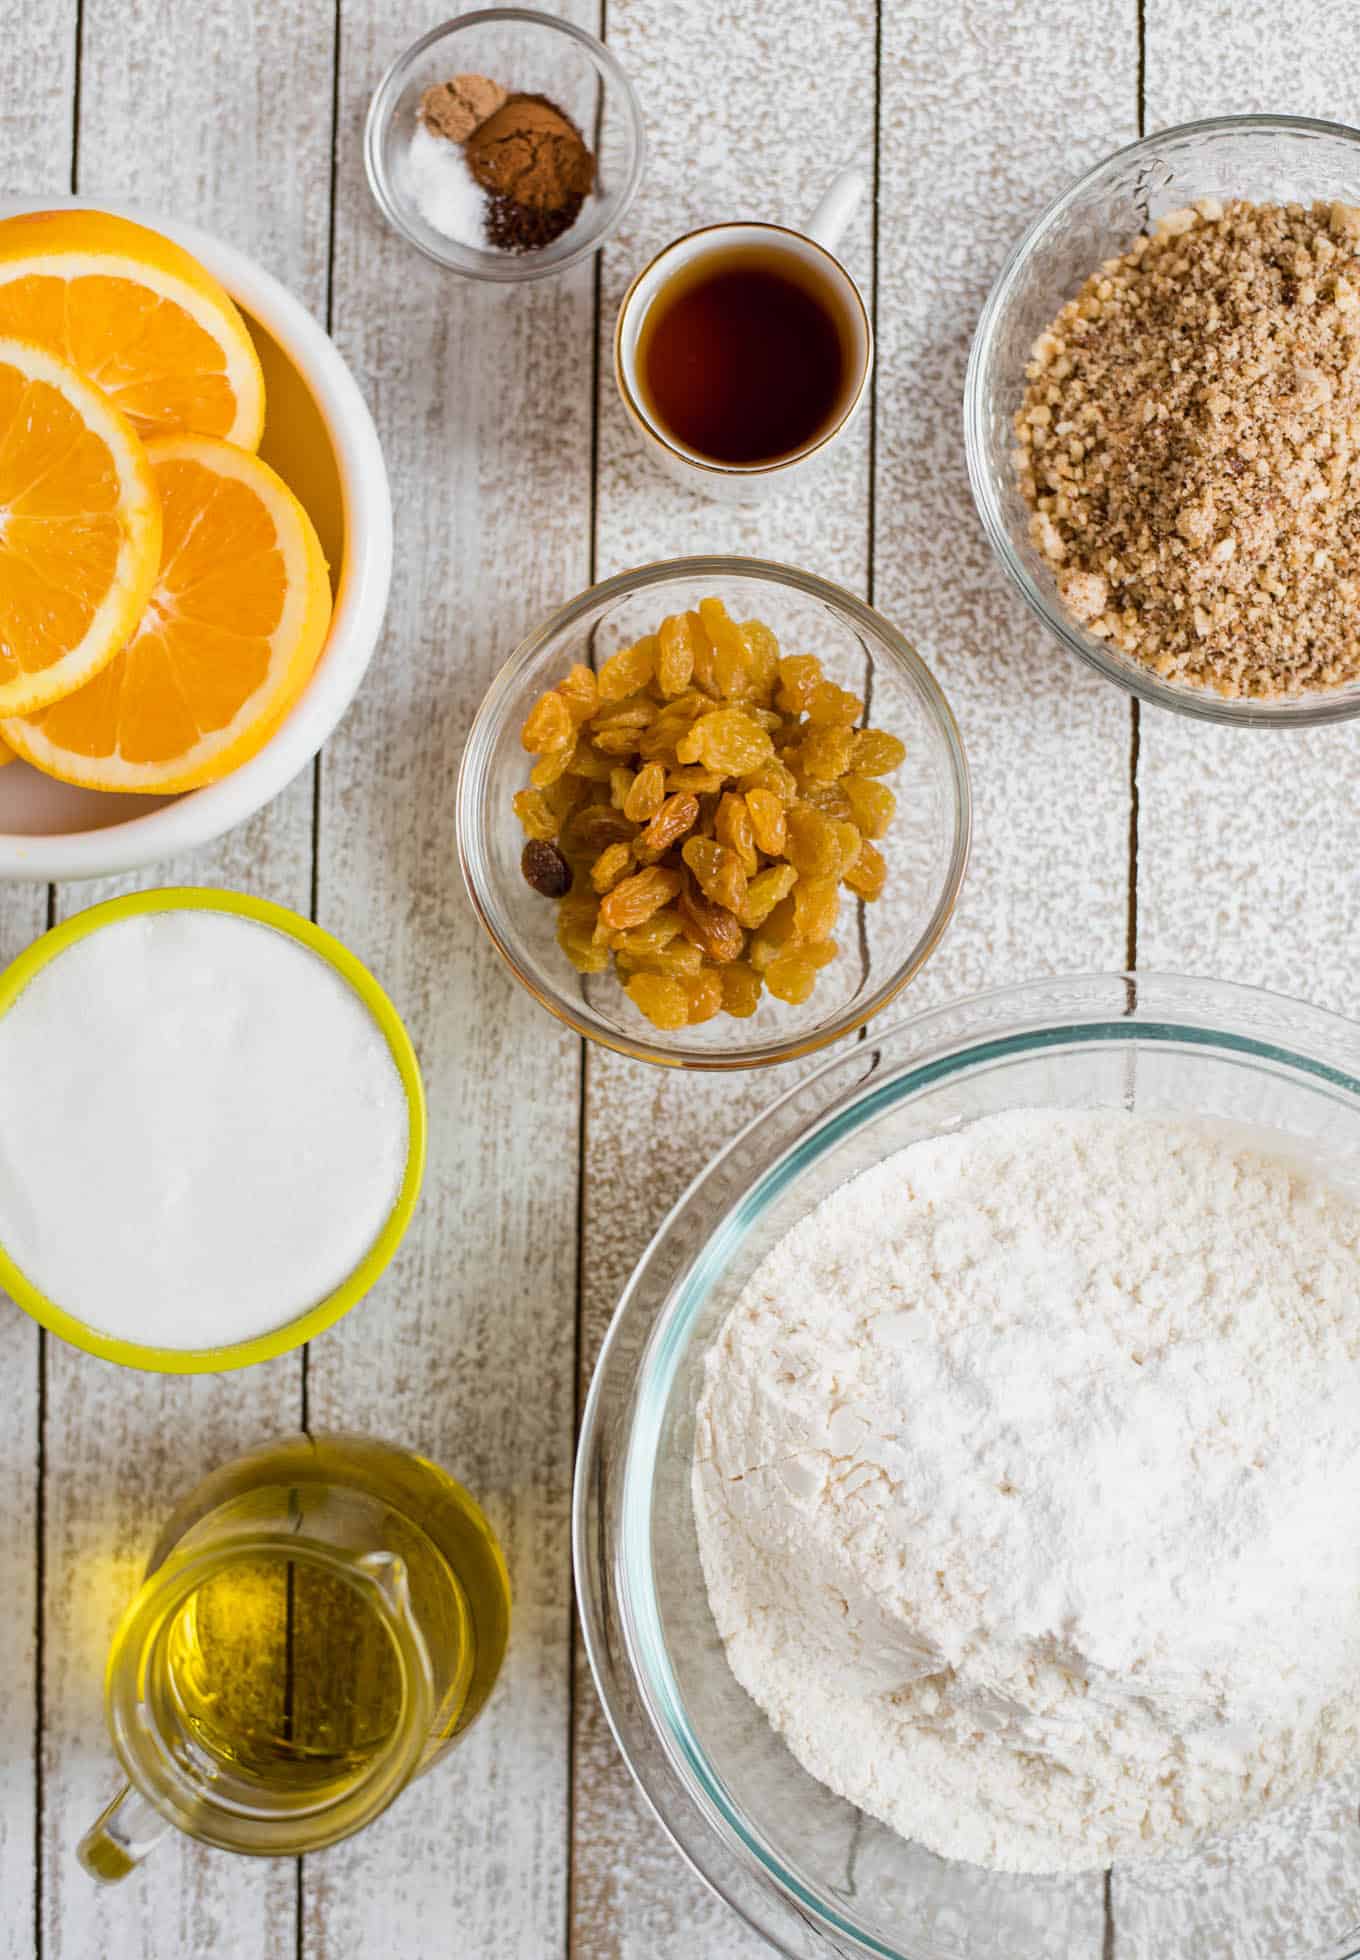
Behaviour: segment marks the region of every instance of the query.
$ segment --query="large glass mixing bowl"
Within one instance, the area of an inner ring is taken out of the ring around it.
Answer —
[[[946,1860],[902,1839],[831,1794],[801,1768],[730,1673],[709,1611],[689,1493],[694,1416],[703,1358],[723,1318],[768,1249],[831,1190],[910,1142],[1018,1107],[1119,1107],[1161,1117],[1219,1119],[1247,1126],[1360,1196],[1360,1025],[1290,1000],[1222,982],[1138,975],[1042,981],[999,990],[900,1024],[837,1055],[752,1123],[697,1180],[662,1225],[622,1297],[591,1388],[578,1459],[574,1524],[578,1598],[595,1679],[627,1763],[671,1836],[707,1881],[785,1956],[821,1960],[829,1953],[901,1960],[1329,1960],[1360,1954],[1360,1767],[1234,1834],[1174,1858],[1061,1879],[1013,1876]]]

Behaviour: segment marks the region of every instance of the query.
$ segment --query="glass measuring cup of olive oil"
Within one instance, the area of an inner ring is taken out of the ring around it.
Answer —
[[[298,1436],[254,1451],[210,1476],[176,1507],[153,1551],[145,1580],[116,1630],[105,1674],[106,1709],[113,1744],[128,1781],[78,1845],[81,1862],[99,1880],[123,1878],[172,1826],[217,1847],[269,1856],[317,1850],[363,1827],[445,1751],[485,1705],[503,1659],[509,1628],[509,1584],[500,1549],[477,1503],[450,1475],[413,1453],[354,1435]]]

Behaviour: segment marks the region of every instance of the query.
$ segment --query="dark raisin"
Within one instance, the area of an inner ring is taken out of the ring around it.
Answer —
[[[552,842],[531,837],[526,843],[521,854],[521,868],[523,876],[533,889],[549,898],[562,898],[570,889],[572,881],[571,871],[566,859]]]

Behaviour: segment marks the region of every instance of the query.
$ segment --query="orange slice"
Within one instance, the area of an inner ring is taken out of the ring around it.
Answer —
[[[72,368],[31,343],[0,339],[0,714],[28,713],[83,685],[113,658],[137,625],[154,584],[161,546],[161,504],[143,446],[124,417]]]
[[[312,672],[329,628],[331,597],[325,560],[310,518],[284,482],[255,455],[211,438],[179,436],[147,443],[146,452],[164,511],[164,539],[159,576],[135,636],[93,681],[37,715],[0,722],[0,735],[22,758],[59,779],[100,789],[162,793],[183,791],[219,779],[260,749],[296,701]]]
[[[244,320],[226,292],[189,252],[150,229],[104,212],[68,210],[21,215],[0,222],[0,335],[26,339],[70,362],[114,401],[142,436],[187,432],[210,434],[254,450],[263,430],[265,402],[261,365]]]
[[[0,740],[0,769],[17,759],[13,751]]]

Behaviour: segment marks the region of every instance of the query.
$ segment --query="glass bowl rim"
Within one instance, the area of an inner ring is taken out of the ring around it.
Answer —
[[[531,8],[510,6],[486,8],[451,17],[421,35],[390,62],[373,92],[365,120],[363,144],[364,169],[373,198],[391,227],[427,259],[464,277],[500,284],[524,283],[562,273],[594,254],[617,230],[637,194],[646,162],[646,137],[640,102],[626,71],[606,43],[572,21]],[[545,265],[540,253],[480,255],[487,263],[472,263],[470,249],[449,240],[449,251],[441,251],[414,231],[389,175],[383,153],[383,139],[408,73],[432,46],[464,29],[506,22],[525,24],[561,34],[581,47],[625,103],[632,144],[631,164],[613,213],[569,252]]]
[[[1186,716],[1224,726],[1286,728],[1321,726],[1360,716],[1360,680],[1347,689],[1298,694],[1273,701],[1221,696],[1207,689],[1164,683],[1133,657],[1117,655],[1077,624],[1034,578],[1014,547],[986,465],[986,377],[991,367],[1000,312],[1040,239],[1085,192],[1117,168],[1174,140],[1273,131],[1330,137],[1356,150],[1360,161],[1360,128],[1329,120],[1284,114],[1253,113],[1196,119],[1158,130],[1118,148],[1082,172],[1031,220],[1007,255],[991,287],[974,331],[966,369],[962,407],[966,461],[974,504],[993,554],[1031,612],[1067,650],[1135,698]]]
[[[534,999],[578,1035],[632,1058],[668,1066],[711,1071],[767,1066],[811,1054],[855,1032],[892,1000],[928,962],[948,927],[966,874],[972,835],[971,781],[963,742],[947,698],[927,663],[900,631],[872,607],[838,585],[799,568],[756,558],[711,554],[659,560],[620,573],[586,588],[528,633],[497,671],[474,717],[461,758],[455,794],[457,851],[465,885],[476,915],[505,963]],[[872,641],[872,655],[896,664],[943,738],[953,794],[953,837],[943,888],[910,953],[874,994],[816,1033],[710,1051],[684,1050],[661,1037],[631,1037],[583,1012],[561,990],[540,985],[494,921],[478,812],[492,750],[517,684],[550,643],[595,608],[676,579],[721,581],[740,578],[794,589],[844,615]]]
[[[790,1871],[728,1794],[688,1723],[662,1637],[651,1575],[650,1508],[662,1416],[671,1383],[716,1260],[790,1180],[879,1111],[975,1064],[1060,1046],[1158,1041],[1225,1051],[1245,1064],[1274,1065],[1360,1099],[1360,1021],[1275,990],[1212,976],[1144,971],[1037,976],[969,994],[892,1022],[862,1046],[909,1045],[888,1079],[852,1085],[809,1113],[740,1195],[724,1200],[701,1245],[669,1280],[618,1392],[627,1402],[626,1431],[611,1478],[617,1482],[618,1546],[611,1560],[591,1527],[590,1506],[607,1507],[598,1491],[606,1399],[624,1326],[636,1313],[651,1264],[705,1188],[768,1125],[856,1056],[856,1046],[832,1055],[754,1116],[692,1178],[657,1226],[627,1280],[602,1342],[582,1415],[573,1484],[572,1563],[578,1615],[593,1681],[616,1745],[638,1789],[672,1843],[707,1887],[789,1960],[801,1955],[750,1913],[718,1867],[679,1829],[637,1762],[628,1731],[643,1722],[697,1817],[733,1861],[828,1940],[849,1939],[855,1950],[885,1960],[909,1960],[906,1951],[846,1922],[831,1903]],[[1287,1009],[1301,1045],[1222,1024],[1253,1003]],[[1103,994],[1098,1011],[1027,1019],[1023,1009],[1055,987]],[[630,1714],[618,1690],[601,1626],[611,1616],[618,1625],[623,1661],[642,1715]],[[1178,1019],[1139,1010],[1139,990],[1175,989],[1186,997]],[[1348,1038],[1354,1074],[1309,1051]],[[1360,1960],[1360,1946],[1343,1944],[1329,1951],[1326,1960]],[[1111,1011],[1107,990],[1121,982],[1126,990],[1123,1013]],[[998,1026],[998,1010],[1010,1006],[1018,1013]],[[640,1664],[643,1656],[662,1658],[654,1671]],[[637,1451],[640,1431],[646,1446],[640,1471]],[[624,1571],[640,1574],[630,1588]]]

